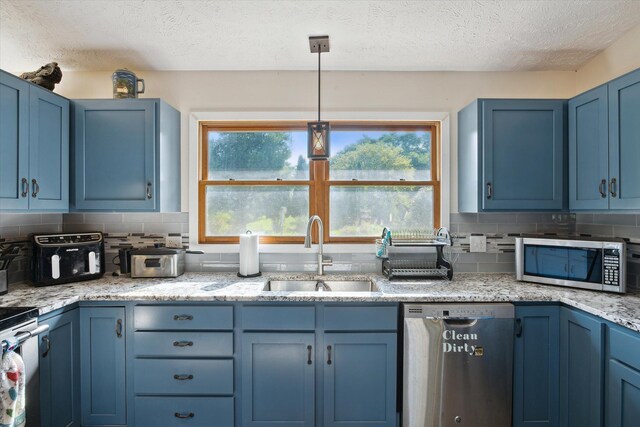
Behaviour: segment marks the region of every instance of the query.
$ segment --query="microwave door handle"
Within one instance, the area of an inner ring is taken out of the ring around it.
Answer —
[[[96,273],[96,252],[92,251],[88,253],[88,259],[89,273],[94,274]]]
[[[52,279],[59,279],[60,277],[60,256],[56,254],[51,257],[51,275]]]

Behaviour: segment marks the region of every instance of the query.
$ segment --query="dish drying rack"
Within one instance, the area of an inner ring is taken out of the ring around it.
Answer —
[[[382,238],[376,240],[376,255],[382,259],[382,272],[388,279],[399,278],[411,278],[434,277],[453,279],[453,267],[458,255],[452,251],[453,240],[449,231],[446,227],[432,230],[403,230],[391,232],[387,227],[383,231]],[[428,258],[432,258],[435,251],[435,260]]]

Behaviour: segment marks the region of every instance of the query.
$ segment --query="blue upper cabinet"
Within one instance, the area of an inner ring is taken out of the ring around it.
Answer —
[[[598,319],[569,308],[562,307],[560,318],[560,425],[568,427],[598,427],[602,426],[603,372],[604,323]]]
[[[480,99],[465,107],[458,115],[459,129],[458,142],[459,212],[501,211],[561,210],[566,207],[566,184],[564,163],[566,156],[565,118],[566,102],[562,100],[502,100]]]
[[[17,77],[0,70],[0,152],[0,210],[34,210],[67,211],[69,204],[69,104],[68,100],[48,90],[29,83]]]
[[[608,111],[608,98],[607,85],[603,85],[571,99],[568,104],[569,110],[569,205],[570,209],[607,209],[609,204],[608,190],[609,176]]]
[[[67,210],[69,205],[69,101],[45,89],[31,87],[30,94],[30,114],[29,153],[31,197],[30,204],[31,209],[54,210]]]
[[[514,370],[513,427],[540,426],[558,427],[559,415],[559,310],[559,306],[516,306],[516,337],[514,345]]]
[[[28,209],[29,200],[25,191],[28,175],[29,161],[28,157],[29,97],[29,83],[0,70],[0,150],[1,154],[0,159],[0,210],[15,209]]]
[[[569,167],[570,193],[569,206],[571,210],[597,210],[640,209],[640,170],[637,166],[637,160],[640,156],[640,69],[639,69],[569,100]]]
[[[72,208],[81,211],[180,211],[180,116],[178,111],[159,99],[139,99],[135,100],[79,100],[73,102]]]
[[[612,81],[608,84],[609,104],[609,147],[610,209],[640,209],[640,169],[637,164],[640,157],[640,69]]]

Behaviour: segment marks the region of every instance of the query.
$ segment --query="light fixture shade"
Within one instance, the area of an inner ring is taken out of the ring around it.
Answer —
[[[308,158],[312,160],[324,159],[328,159],[330,155],[330,122],[318,121],[316,122],[308,122]]]

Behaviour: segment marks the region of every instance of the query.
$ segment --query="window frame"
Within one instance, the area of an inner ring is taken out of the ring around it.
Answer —
[[[384,121],[376,120],[331,120],[332,131],[340,130],[393,131],[431,131],[431,180],[330,180],[329,160],[309,160],[309,180],[208,180],[208,175],[208,135],[210,131],[223,132],[280,131],[307,130],[307,121],[292,120],[212,121],[198,121],[199,141],[197,164],[198,164],[198,244],[239,244],[239,236],[206,236],[206,187],[211,186],[307,186],[309,191],[309,216],[319,215],[324,225],[324,243],[355,244],[367,244],[374,243],[377,236],[330,236],[330,187],[372,187],[376,186],[407,187],[433,187],[433,218],[435,229],[441,226],[441,163],[440,158],[441,146],[441,125],[439,121],[395,120]],[[260,242],[266,244],[302,244],[305,236],[260,236]],[[314,225],[313,242],[318,243],[318,228]]]

